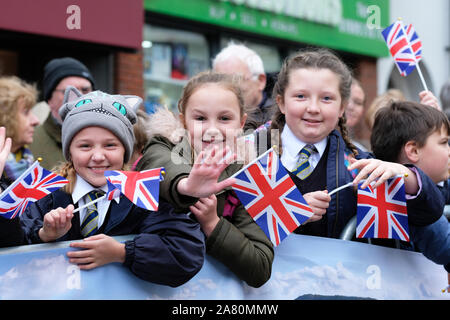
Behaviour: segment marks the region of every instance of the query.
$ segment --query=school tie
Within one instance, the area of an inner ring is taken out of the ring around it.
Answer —
[[[81,232],[84,237],[88,237],[96,233],[98,229],[97,223],[98,219],[97,202],[87,207],[87,212],[81,225]],[[95,200],[104,195],[102,191],[95,190],[88,193],[87,201],[90,202]]]
[[[306,178],[312,173],[313,169],[310,164],[309,159],[309,158],[313,153],[317,152],[317,150],[314,145],[309,144],[305,146],[304,146],[299,153],[299,158],[297,162],[297,168],[291,172],[298,176],[302,180]]]

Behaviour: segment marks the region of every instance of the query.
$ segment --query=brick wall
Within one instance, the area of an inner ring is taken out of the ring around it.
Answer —
[[[143,60],[141,51],[135,53],[119,52],[115,54],[114,69],[114,92],[119,94],[123,94],[136,95],[144,98],[143,65]]]

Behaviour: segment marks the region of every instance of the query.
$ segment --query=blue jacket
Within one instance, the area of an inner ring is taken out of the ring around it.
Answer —
[[[450,223],[444,215],[440,215],[442,216],[435,222],[429,225],[420,227],[410,225],[410,235],[418,251],[422,252],[424,256],[436,263],[444,265],[445,270],[450,273]]]
[[[98,232],[111,236],[138,234],[135,238],[125,242],[126,256],[124,264],[136,275],[140,278],[154,283],[176,287],[191,279],[203,266],[205,251],[204,236],[200,229],[199,224],[191,219],[186,215],[173,213],[173,209],[168,203],[160,201],[158,211],[148,211],[136,206],[123,195],[119,203],[112,201],[103,225]],[[61,190],[58,190],[30,205],[21,217],[22,227],[27,243],[41,243],[38,233],[43,223],[43,216],[53,209],[66,206],[73,203],[71,195]],[[79,214],[75,212],[72,222],[72,227],[65,235],[56,241],[63,241],[81,239]]]

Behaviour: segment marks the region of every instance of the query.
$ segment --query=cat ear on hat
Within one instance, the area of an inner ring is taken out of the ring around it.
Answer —
[[[136,113],[140,106],[143,105],[143,100],[141,97],[132,95],[123,95],[123,97],[126,101],[131,110],[133,110],[133,113],[129,113],[128,112],[127,117],[133,125],[134,124],[135,124],[137,120]]]
[[[82,95],[82,93],[76,88],[72,86],[68,86],[65,91],[64,95],[63,104],[59,111],[59,116],[60,114],[61,119],[64,119],[68,112],[73,109],[73,104],[69,103],[79,99]]]
[[[71,102],[77,99],[82,96],[82,93],[76,88],[72,86],[68,86],[65,91],[63,103],[65,104],[66,103]]]
[[[143,105],[143,99],[138,96],[130,95],[124,95],[124,97],[128,104],[135,113],[136,113],[140,106]]]

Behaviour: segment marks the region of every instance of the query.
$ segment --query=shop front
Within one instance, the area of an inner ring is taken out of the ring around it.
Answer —
[[[123,1],[119,0],[98,0],[94,1],[84,0],[44,0],[36,1],[18,0],[12,1],[0,0],[0,75],[16,75],[30,82],[37,83],[39,88],[45,64],[53,58],[68,56],[76,58],[86,64],[93,74],[99,89],[111,92],[117,90],[116,79],[121,77],[120,71],[115,68],[115,60],[120,53],[136,52],[141,49],[143,20],[143,5],[142,0]]]
[[[213,57],[230,41],[241,42],[253,49],[260,55],[264,63],[266,73],[270,74],[278,71],[284,58],[300,48],[311,46],[327,47],[333,49],[348,63],[362,83],[369,99],[376,95],[376,59],[389,54],[380,33],[380,28],[389,25],[389,0],[380,1],[368,0],[320,0],[310,1],[292,0],[264,1],[242,0],[144,0],[145,20],[143,36],[144,84],[147,111],[151,112],[155,105],[164,104],[175,110],[183,86],[190,77],[200,71],[210,68]]]

